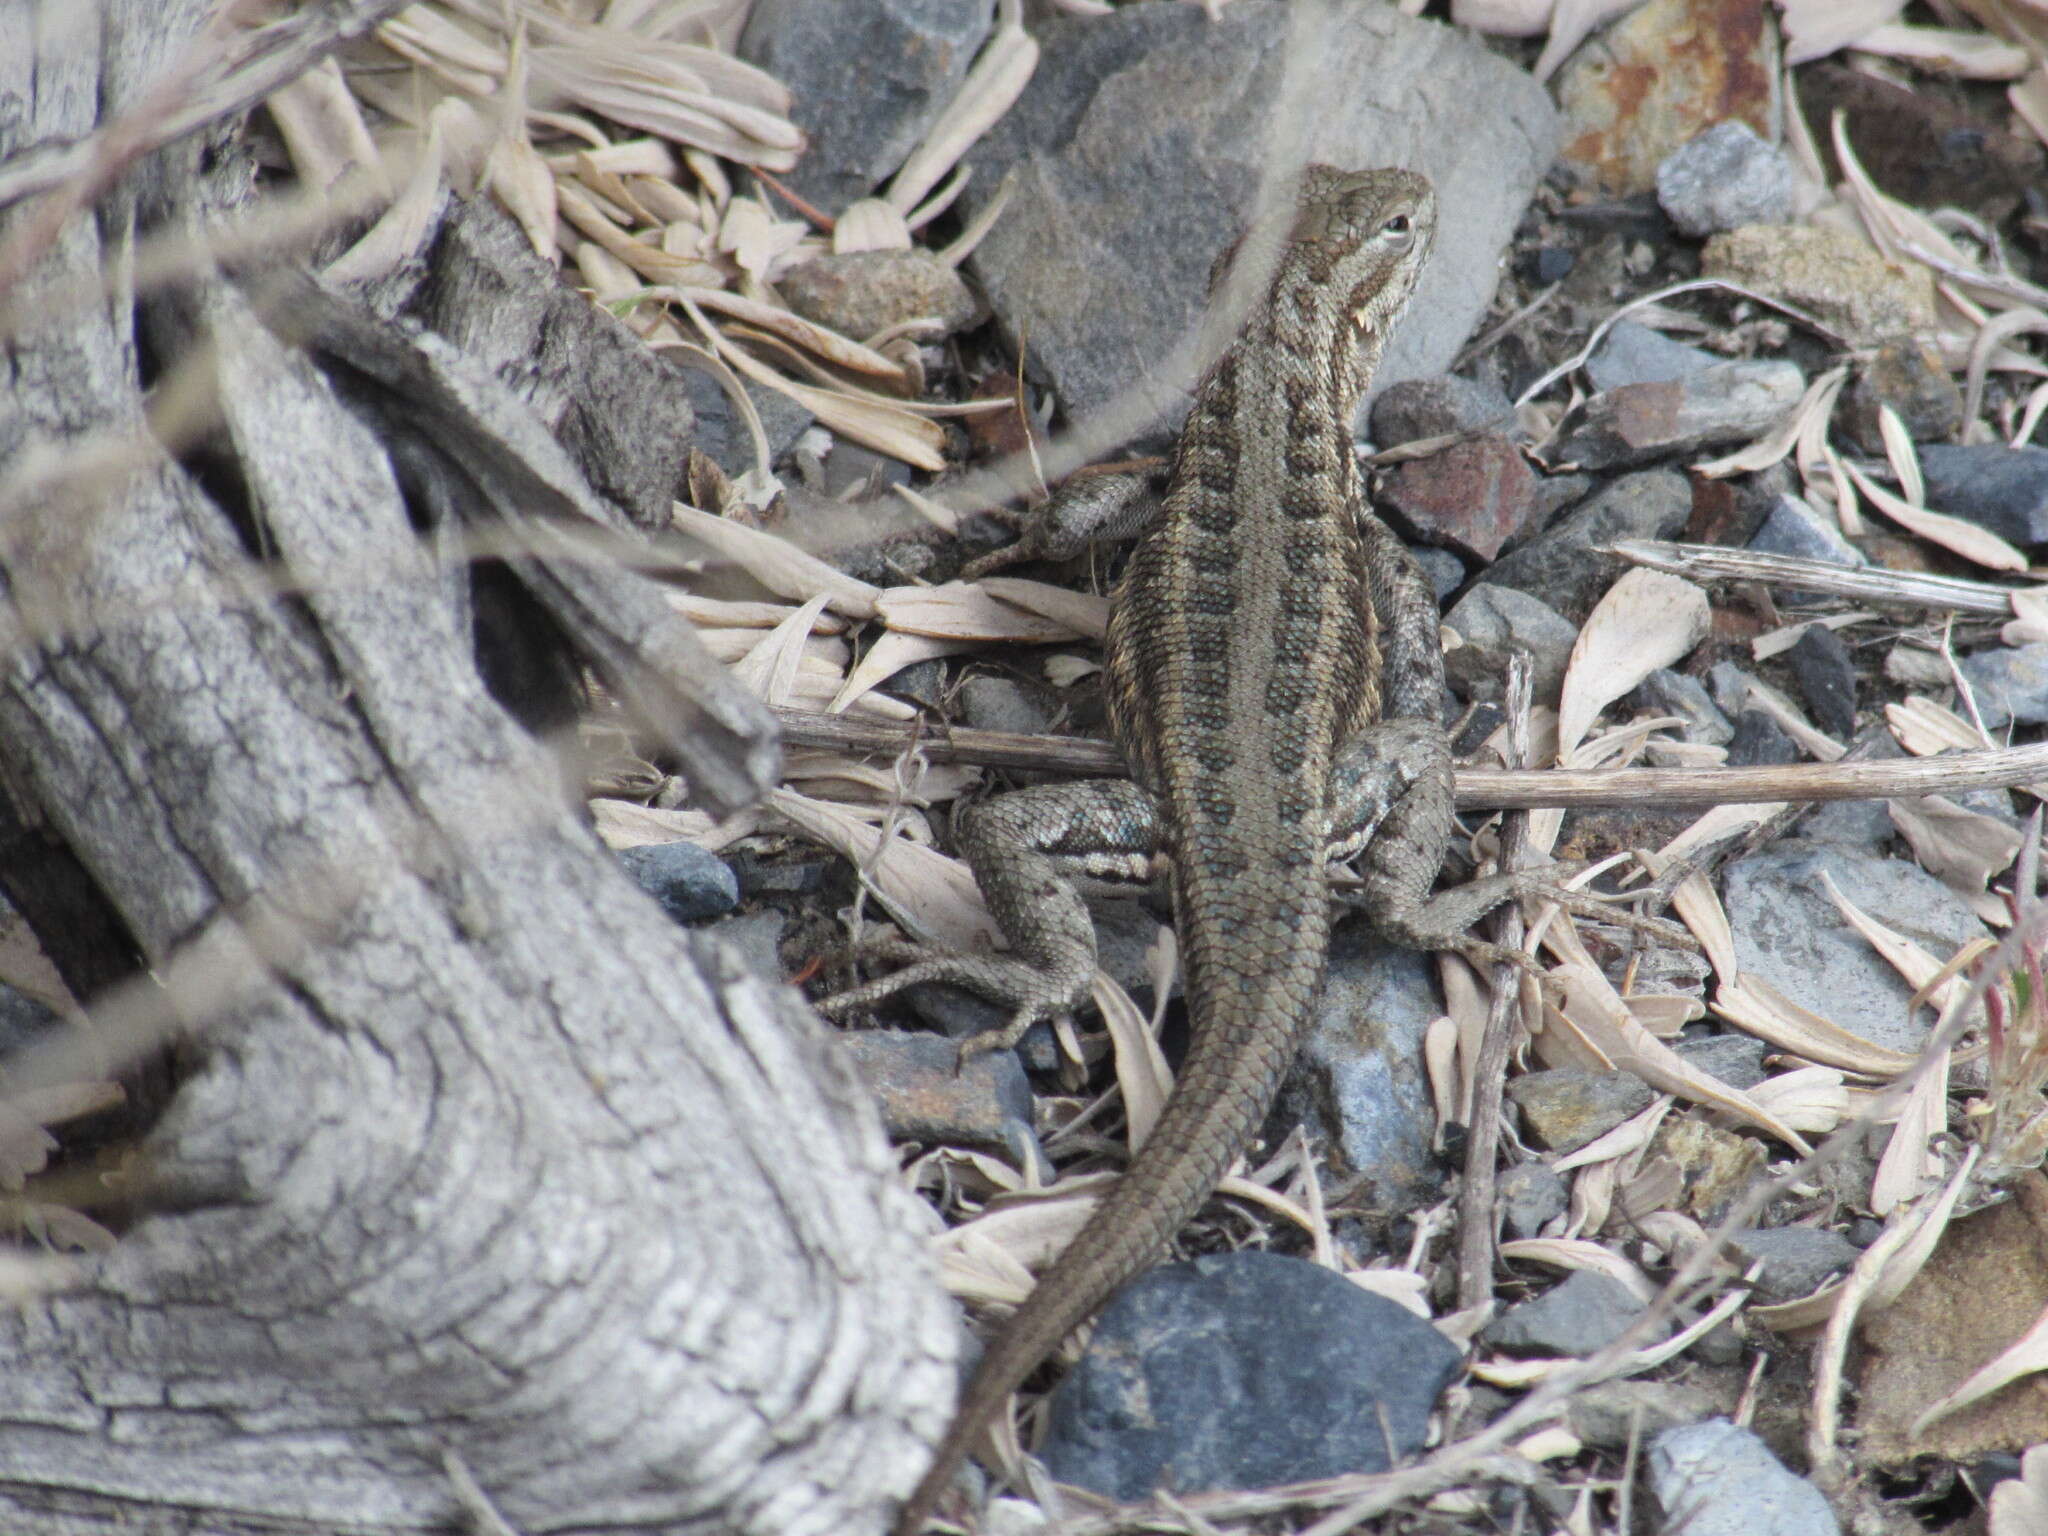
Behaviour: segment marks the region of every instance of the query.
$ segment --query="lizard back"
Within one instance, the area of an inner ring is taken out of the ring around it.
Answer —
[[[897,1536],[916,1533],[968,1449],[1011,1391],[1124,1281],[1151,1262],[1215,1187],[1267,1111],[1319,988],[1330,924],[1326,864],[1331,766],[1341,744],[1381,709],[1380,580],[1359,530],[1362,505],[1349,428],[1366,384],[1429,249],[1436,199],[1425,178],[1397,169],[1348,173],[1310,165],[1276,271],[1244,327],[1199,384],[1162,508],[1135,548],[1114,600],[1107,641],[1107,687],[1113,726],[1135,777],[1158,800],[1195,1038],[1154,1132],[983,1358],[931,1467],[898,1518]]]

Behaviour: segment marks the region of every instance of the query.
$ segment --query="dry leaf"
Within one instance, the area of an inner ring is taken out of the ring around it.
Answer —
[[[1856,38],[1855,45],[1859,51],[1913,61],[1933,73],[1956,78],[1983,80],[2014,80],[2025,74],[2032,63],[2026,49],[1979,32],[1892,23],[1876,27]]]
[[[987,911],[967,865],[900,837],[890,838],[884,850],[881,831],[839,806],[781,789],[771,792],[769,804],[806,834],[848,858],[861,873],[863,881],[890,912],[926,942],[965,951],[1000,947],[1002,934]]]
[[[1453,25],[1493,36],[1529,37],[1544,33],[1548,27],[1555,0],[1452,0],[1450,18]]]
[[[1561,753],[1570,754],[1606,705],[1636,687],[1649,673],[1683,658],[1706,636],[1710,621],[1706,593],[1683,578],[1646,568],[1636,568],[1623,575],[1598,602],[1575,642],[1565,676],[1559,709],[1559,744]]]
[[[958,653],[971,647],[968,642],[913,634],[890,630],[871,645],[856,668],[848,676],[828,707],[828,713],[840,714],[898,672],[920,662]]]
[[[773,534],[715,516],[681,502],[673,502],[672,519],[678,531],[693,536],[733,561],[769,591],[800,601],[825,593],[830,608],[852,619],[871,619],[882,590],[849,576]]]
[[[1777,1074],[1746,1090],[1752,1099],[1796,1130],[1813,1135],[1828,1135],[1851,1113],[1851,1101],[1840,1071],[1828,1067],[1811,1066]]]
[[[334,285],[370,282],[389,273],[419,252],[442,196],[441,181],[452,123],[460,116],[475,116],[464,104],[452,98],[439,104],[430,115],[426,135],[399,196],[363,236],[322,270],[322,277]]]
[[[1774,1046],[1814,1062],[1887,1082],[1913,1069],[1918,1057],[1873,1044],[1793,1002],[1760,975],[1743,975],[1735,982],[1724,981],[1713,998],[1713,1012],[1742,1030]]]
[[[329,56],[272,94],[263,103],[278,128],[299,183],[311,190],[326,191],[353,169],[380,178],[383,170],[377,149],[337,61]]]
[[[2026,556],[2005,540],[1976,525],[1944,514],[1919,509],[1874,482],[1852,463],[1835,458],[1832,465],[1846,474],[1865,498],[1881,512],[1916,535],[1989,569],[2022,572],[2029,568]]]
[[[2019,1477],[2001,1482],[1993,1488],[1989,1501],[1989,1536],[2039,1536],[2048,1529],[2048,1446],[2036,1446],[2025,1452]]]
[[[1777,1137],[1804,1156],[1810,1149],[1797,1133],[1742,1092],[1696,1068],[1638,1025],[1617,993],[1581,947],[1567,925],[1552,928],[1544,941],[1563,961],[1551,972],[1562,984],[1567,1001],[1563,1010],[1551,1010],[1552,1019],[1569,1027],[1616,1068],[1632,1072],[1655,1089],[1724,1111]]]
[[[1087,630],[998,598],[996,590],[1013,591],[1025,586],[1040,586],[1018,582],[997,590],[992,583],[953,582],[935,587],[897,587],[879,593],[874,611],[892,630],[964,642],[1062,643],[1079,638],[1094,638]],[[1074,609],[1079,605],[1054,603],[1038,605]]]
[[[1827,371],[1815,378],[1807,387],[1799,403],[1765,437],[1729,455],[1693,466],[1692,473],[1712,479],[1740,473],[1754,473],[1780,463],[1797,445],[1823,437],[1838,396],[1850,372],[1845,364]]]
[[[989,127],[1014,104],[1035,71],[1040,51],[1038,43],[1024,30],[1020,0],[999,0],[999,20],[961,85],[920,144],[893,177],[885,193],[886,202],[906,213],[913,209],[931,188],[937,185]]]
[[[1939,1050],[1908,1093],[1872,1181],[1868,1207],[1882,1218],[1920,1195],[1942,1177],[1943,1163],[1933,1147],[1933,1138],[1946,1129],[1950,1051]]]
[[[2025,841],[2018,830],[1993,817],[1961,807],[1945,796],[1933,795],[1912,799],[1894,799],[1886,802],[1891,821],[1912,848],[1919,863],[1946,884],[1968,896],[1983,892],[1991,879],[2009,867]]]
[[[732,669],[736,679],[770,705],[787,705],[814,621],[828,599],[824,593],[815,594],[754,645]]]

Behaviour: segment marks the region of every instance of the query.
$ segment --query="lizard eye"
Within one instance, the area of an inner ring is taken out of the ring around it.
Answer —
[[[1386,220],[1381,227],[1381,234],[1398,239],[1404,239],[1412,233],[1412,220],[1406,215],[1394,215]]]

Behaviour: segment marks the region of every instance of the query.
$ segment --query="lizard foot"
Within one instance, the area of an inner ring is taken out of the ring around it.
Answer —
[[[863,957],[905,964],[903,970],[821,1000],[814,1006],[827,1018],[840,1018],[873,1006],[912,986],[935,982],[956,985],[1012,1011],[1003,1026],[977,1034],[959,1043],[958,1066],[980,1055],[1014,1046],[1036,1022],[1069,1016],[1088,993],[1093,969],[1075,985],[1064,984],[1059,977],[1010,957],[959,953],[902,940],[882,940],[863,948]]]

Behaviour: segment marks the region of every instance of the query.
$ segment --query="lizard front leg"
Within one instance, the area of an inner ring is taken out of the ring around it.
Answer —
[[[976,580],[1026,560],[1060,561],[1077,556],[1094,543],[1133,539],[1153,517],[1157,506],[1152,480],[1136,473],[1081,473],[1070,477],[1051,496],[1024,515],[1019,525],[1020,536],[1013,542],[972,561],[961,571],[961,580]]]
[[[959,813],[955,840],[1011,950],[1006,954],[970,954],[918,944],[890,945],[887,955],[912,961],[906,969],[824,1000],[819,1009],[830,1017],[868,1007],[910,986],[930,981],[957,984],[1012,1010],[1004,1029],[979,1035],[962,1046],[963,1057],[1013,1045],[1035,1021],[1071,1014],[1089,995],[1097,960],[1094,926],[1074,882],[1085,877],[1141,882],[1151,878],[1160,841],[1160,822],[1153,798],[1129,780],[1098,780],[1014,790]]]

